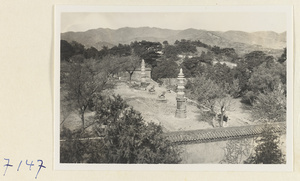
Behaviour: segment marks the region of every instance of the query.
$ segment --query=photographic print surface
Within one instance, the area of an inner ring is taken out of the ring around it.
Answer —
[[[292,169],[292,70],[293,57],[292,50],[292,12],[290,7],[110,7],[57,6],[56,9],[55,62],[55,163],[57,169],[160,169],[205,170],[283,171]]]

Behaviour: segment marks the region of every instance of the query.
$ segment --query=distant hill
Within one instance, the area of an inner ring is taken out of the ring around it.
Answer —
[[[116,30],[105,28],[94,29],[83,32],[67,32],[61,34],[61,39],[71,42],[72,41],[76,41],[87,47],[93,46],[99,50],[104,46],[108,46],[109,48],[120,43],[123,44],[130,44],[131,42],[144,40],[148,41],[159,42],[168,41],[171,45],[177,40],[185,39],[188,40],[198,40],[211,46],[215,45],[222,48],[226,47],[235,49],[238,54],[244,54],[256,50],[260,50],[278,54],[277,52],[281,51],[286,45],[286,33],[276,33],[271,31],[257,32],[251,33],[240,31],[225,31],[227,32],[209,31],[196,29],[176,30],[156,28],[144,27],[136,28],[124,27]]]

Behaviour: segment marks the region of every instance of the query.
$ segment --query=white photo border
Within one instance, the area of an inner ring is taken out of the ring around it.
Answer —
[[[132,170],[143,170],[196,171],[249,171],[262,172],[269,171],[274,172],[289,171],[293,171],[293,82],[294,70],[293,66],[294,62],[293,29],[293,6],[80,6],[58,5],[55,6],[54,41],[54,124],[54,170]],[[69,12],[117,12],[197,12],[253,12],[271,12],[286,13],[287,30],[286,28],[287,35],[286,39],[287,45],[287,107],[287,114],[286,147],[286,164],[275,165],[275,164],[264,165],[240,164],[64,164],[59,162],[60,151],[60,130],[60,70],[60,50],[61,18],[61,14]]]

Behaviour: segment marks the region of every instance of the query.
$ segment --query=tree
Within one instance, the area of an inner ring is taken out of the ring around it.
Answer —
[[[130,46],[128,45],[118,44],[120,45],[112,47],[109,51],[109,54],[113,55],[124,56],[128,56],[132,54],[132,51]]]
[[[70,62],[77,63],[83,63],[85,61],[85,57],[81,54],[77,54],[73,56],[69,59]]]
[[[233,78],[231,70],[226,64],[222,64],[218,62],[213,66],[212,66],[210,71],[207,72],[208,77],[215,81],[220,87],[225,88],[225,84],[232,84],[232,82]]]
[[[252,73],[253,73],[254,69],[261,65],[264,61],[265,62],[271,61],[269,60],[274,58],[270,56],[267,56],[264,52],[260,51],[254,51],[247,54],[237,63],[237,67],[233,69],[234,74],[234,78],[238,78],[239,80],[241,91],[243,94],[247,93],[248,89],[248,82],[250,78]]]
[[[103,46],[101,50],[99,52],[99,57],[104,57],[109,55],[109,48],[107,46]]]
[[[198,107],[201,109],[202,113],[202,119],[219,119],[220,123],[220,126],[223,126],[223,122],[226,110],[230,110],[231,103],[231,99],[230,95],[227,94],[228,90],[226,90],[222,87],[219,86],[216,82],[209,78],[204,74],[205,75],[198,76],[188,81],[187,85],[186,86],[187,92],[187,96],[193,99],[198,101]],[[220,112],[215,109],[220,110],[221,114],[217,114]],[[214,127],[214,123],[212,123],[213,125]]]
[[[88,59],[92,58],[95,59],[99,57],[99,53],[97,49],[95,47],[91,47],[87,49],[86,49],[84,53],[85,58]]]
[[[60,136],[61,140],[63,140],[60,145],[60,163],[79,163],[83,162],[85,153],[86,152],[87,144],[86,142],[79,140],[79,134],[77,133],[75,133],[68,129],[64,127],[63,126],[61,132]]]
[[[142,116],[131,107],[119,96],[115,96],[109,97],[104,97],[100,98],[95,102],[96,108],[94,131],[93,136],[100,136],[101,139],[93,140],[86,140],[79,144],[79,137],[74,140],[67,139],[69,140],[61,143],[61,156],[65,160],[61,160],[61,162],[74,161],[82,163],[156,163],[167,163],[171,164],[181,162],[179,148],[174,145],[165,138],[162,134],[162,127],[151,122],[147,123],[143,120]],[[77,148],[79,150],[73,150]]]
[[[174,61],[170,60],[162,60],[159,64],[158,62],[158,66],[153,68],[152,75],[153,80],[157,81],[158,79],[163,78],[176,78],[178,74],[179,70],[178,66]]]
[[[283,52],[281,56],[278,60],[278,62],[282,63],[286,61],[287,57],[286,55],[287,51],[286,47],[285,47]]]
[[[198,65],[200,65],[201,64],[199,60],[196,58],[192,58],[190,59],[186,57],[182,63],[181,65],[183,68],[184,73],[185,71],[185,77],[193,77],[197,76],[200,72],[198,72]]]
[[[105,125],[105,129],[103,131],[104,138],[102,141],[101,145],[105,145],[107,151],[104,158],[99,159],[95,162],[120,163],[177,163],[180,161],[178,152],[171,143],[164,138],[162,134],[162,130],[161,126],[151,123],[145,123],[141,115],[130,107],[128,105],[120,96],[114,96],[106,101],[97,102],[96,115],[99,125]],[[96,129],[99,134],[103,130]]]
[[[267,56],[264,52],[260,51],[255,51],[251,52],[245,55],[243,60],[242,61],[245,65],[246,63],[246,68],[251,72],[252,72],[254,68],[259,66],[260,65],[264,62],[267,62],[271,57],[272,56]],[[272,59],[274,59],[273,57]]]
[[[84,45],[81,44],[75,41],[73,41],[70,43],[72,46],[74,51],[74,55],[79,55],[77,54],[83,55],[85,50]]]
[[[141,67],[141,61],[139,57],[135,55],[130,55],[132,56],[122,57],[121,59],[122,65],[123,63],[123,68],[127,73],[128,71],[129,77],[129,79],[131,83],[131,79],[133,74],[137,69]]]
[[[274,99],[270,97],[272,93],[273,92],[279,90],[284,97],[286,94],[286,74],[285,63],[281,64],[270,59],[268,62],[265,62],[260,65],[253,70],[247,84],[247,92],[243,95],[243,100],[247,101],[252,105],[256,104],[257,105],[264,104],[268,102],[261,102],[257,100],[259,95],[260,95],[260,100],[263,101],[267,101],[262,98],[266,96],[269,97],[271,101],[272,100]],[[274,105],[278,105],[274,101]]]
[[[62,40],[61,39],[60,55],[61,61],[69,61],[70,57],[72,57],[74,55],[74,51],[72,45],[67,42],[68,41]]]
[[[249,80],[251,76],[251,72],[247,69],[247,65],[243,62],[238,62],[236,67],[232,69],[233,76],[234,78],[239,80],[239,84],[241,91],[241,93],[243,93],[247,91],[248,87],[248,80]]]
[[[203,51],[202,50],[200,57],[200,61],[208,64],[212,65],[212,61],[214,58],[213,53],[211,51],[207,51],[207,53],[206,53]]]
[[[233,79],[233,82],[231,86],[230,84],[229,93],[232,97],[236,98],[240,96],[241,90],[239,82],[239,79]]]
[[[266,62],[261,64],[261,65],[254,69],[248,82],[248,90],[250,90],[256,93],[260,92],[263,93],[275,90],[277,88],[284,83],[285,83],[285,69],[282,64],[276,63],[268,63]]]
[[[135,54],[145,60],[145,62],[153,68],[158,65],[156,60],[161,56],[158,52],[162,50],[162,44],[159,42],[153,42],[142,40],[144,41],[139,42],[135,42],[131,43],[131,47],[134,51]]]
[[[216,103],[217,99],[225,97],[225,92],[212,80],[203,75],[204,76],[198,76],[193,79],[188,81],[186,88],[188,89],[188,93],[191,98],[197,100],[201,106],[212,111],[213,111],[214,107]]]
[[[168,41],[166,40],[164,41],[163,42],[164,48],[169,45]]]
[[[99,60],[100,64],[98,64],[99,68],[103,73],[109,77],[112,77],[119,72],[123,70],[122,67],[123,66],[122,59],[118,56],[108,55]]]
[[[172,45],[166,45],[163,50],[165,58],[168,58],[166,59],[170,58],[175,59],[179,53],[176,47]]]
[[[260,93],[259,93],[254,103],[253,108],[254,117],[258,119],[265,119],[269,121],[276,122],[282,122],[286,121],[286,98],[284,94],[283,95],[283,90],[277,89],[270,92],[264,93],[266,94]]]
[[[266,125],[264,130],[261,136],[255,141],[257,145],[255,148],[254,153],[250,155],[250,157],[243,163],[250,164],[280,164],[285,163],[285,156],[282,152],[279,146],[280,144],[280,139],[279,134],[274,132],[272,126],[268,125]]]
[[[177,43],[175,42],[176,47],[179,53],[195,53],[197,50],[195,44],[194,46],[190,40],[188,40],[182,39],[181,41]]]
[[[69,71],[62,86],[62,91],[67,93],[63,100],[70,101],[72,102],[74,107],[78,112],[81,118],[82,124],[82,130],[86,129],[85,128],[85,113],[92,100],[94,99],[96,95],[106,88],[109,82],[110,78],[115,72],[119,70],[119,64],[116,63],[114,58],[110,57],[106,57],[100,62],[93,60],[85,60],[79,63],[75,62],[69,64]]]

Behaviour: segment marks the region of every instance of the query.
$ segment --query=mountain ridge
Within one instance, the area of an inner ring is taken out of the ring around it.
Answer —
[[[248,51],[257,50],[282,49],[286,46],[286,32],[278,33],[271,31],[244,32],[244,31],[231,30],[223,32],[221,31],[209,31],[207,30],[190,28],[182,30],[176,30],[153,27],[140,27],[136,28],[128,27],[123,27],[118,29],[102,28],[92,29],[80,32],[69,32],[61,33],[61,39],[71,42],[72,41],[76,41],[87,47],[93,46],[99,50],[102,49],[103,45],[111,47],[120,44],[129,44],[134,41],[143,41],[141,40],[161,42],[168,41],[171,45],[177,40],[185,39],[188,40],[199,40],[204,43],[212,46],[216,45],[222,48],[234,48],[239,53],[245,53]]]

